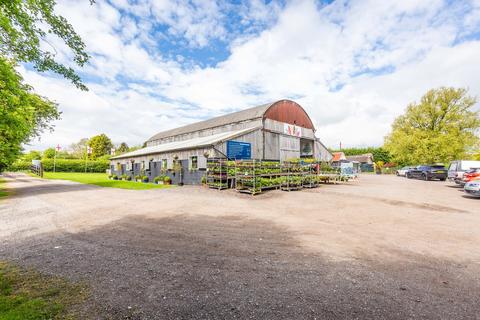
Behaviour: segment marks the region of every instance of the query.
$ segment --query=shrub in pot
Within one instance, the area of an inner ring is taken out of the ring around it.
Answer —
[[[128,175],[127,174],[125,180],[127,181],[131,181],[132,179],[132,177]]]
[[[143,175],[141,178],[142,182],[146,183],[150,181],[149,180],[148,176]]]
[[[163,184],[164,182],[164,178],[165,176],[163,175],[161,175],[154,178],[154,183],[159,184]]]
[[[134,179],[135,177],[135,181],[140,182],[141,180],[141,176],[139,175],[135,175]]]
[[[164,180],[164,184],[171,184],[171,178],[169,176],[165,176],[163,182]]]

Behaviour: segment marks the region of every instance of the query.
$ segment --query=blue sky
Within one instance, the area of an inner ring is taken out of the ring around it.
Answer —
[[[394,118],[403,112],[408,103],[418,100],[428,89],[443,86],[467,87],[472,95],[480,96],[480,0],[450,1],[433,0],[417,1],[315,1],[311,0],[279,1],[240,0],[231,2],[221,1],[111,0],[89,5],[88,1],[58,0],[57,11],[68,19],[84,40],[92,59],[86,67],[78,71],[90,88],[90,92],[80,92],[65,80],[50,74],[39,74],[25,66],[19,69],[39,93],[58,102],[62,117],[53,133],[45,133],[39,141],[33,141],[26,149],[39,149],[58,144],[66,146],[84,137],[106,132],[116,144],[124,141],[131,145],[138,145],[159,131],[271,101],[289,98],[298,101],[311,116],[317,128],[317,134],[326,145],[336,147],[341,141],[344,146],[380,145]],[[45,48],[54,45],[59,60],[69,65],[71,54],[58,39],[51,38]]]

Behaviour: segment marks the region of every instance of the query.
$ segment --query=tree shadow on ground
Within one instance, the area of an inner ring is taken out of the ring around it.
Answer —
[[[73,280],[85,280],[91,284],[93,295],[83,311],[82,318],[109,319],[314,319],[399,319],[413,318],[474,319],[480,312],[480,286],[478,276],[469,266],[420,256],[407,255],[397,261],[373,261],[365,258],[352,261],[332,261],[299,245],[292,233],[267,221],[229,217],[213,217],[180,215],[172,218],[154,219],[130,217],[87,232],[44,235],[0,247],[0,259],[8,259],[27,266],[33,266],[47,273],[65,276]]]

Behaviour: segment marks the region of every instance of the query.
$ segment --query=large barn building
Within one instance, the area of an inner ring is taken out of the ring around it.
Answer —
[[[315,135],[315,128],[309,116],[299,104],[290,100],[281,100],[276,102],[263,105],[169,130],[161,132],[151,137],[146,143],[147,147],[111,158],[111,171],[118,174],[138,175],[142,170],[151,179],[163,172],[171,172],[175,165],[176,170],[180,165],[182,173],[182,182],[186,184],[199,184],[207,165],[207,158],[275,160],[281,161],[294,158],[315,158],[321,161],[331,161],[332,155]],[[176,176],[172,174],[173,182],[180,182]]]

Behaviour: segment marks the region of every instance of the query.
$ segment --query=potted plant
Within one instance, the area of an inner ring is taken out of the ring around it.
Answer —
[[[165,176],[163,175],[161,175],[154,178],[154,183],[157,184],[164,184],[164,180]]]
[[[144,175],[141,177],[142,182],[147,183],[149,182],[149,180],[148,176]]]
[[[376,174],[382,174],[382,169],[384,166],[384,162],[382,161],[378,161],[376,162],[375,163],[375,168]]]
[[[130,175],[126,175],[125,180],[127,181],[131,181],[132,179],[132,177]]]
[[[168,185],[171,184],[171,178],[169,176],[165,176],[163,180],[164,184]]]
[[[126,180],[127,179],[127,175],[125,174],[124,173],[121,177],[122,180]]]
[[[139,175],[135,175],[134,179],[135,179],[136,182],[141,182],[141,176]]]
[[[202,176],[201,180],[201,184],[204,185],[207,183],[207,179],[205,175],[203,176]]]

